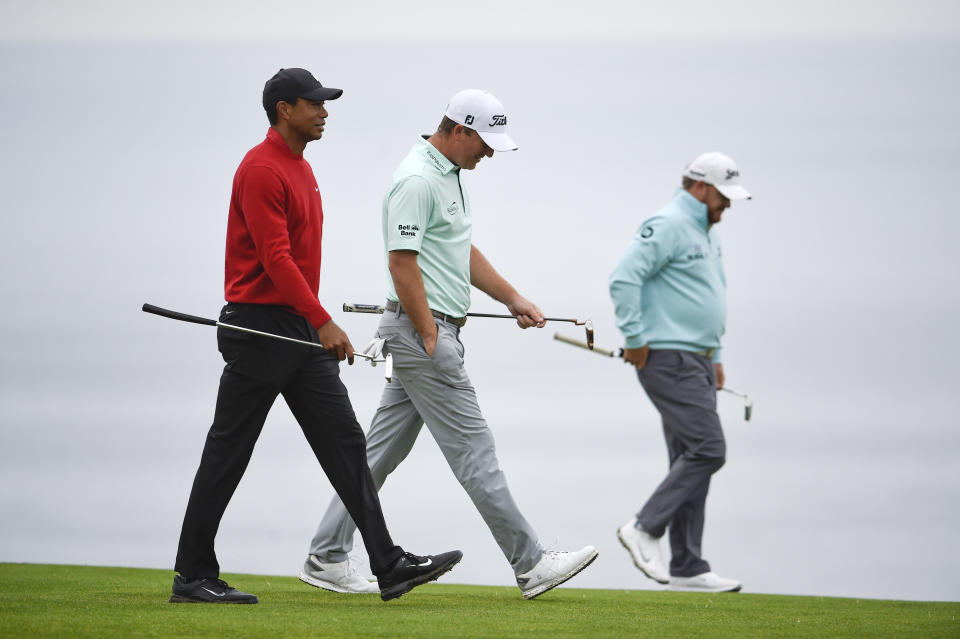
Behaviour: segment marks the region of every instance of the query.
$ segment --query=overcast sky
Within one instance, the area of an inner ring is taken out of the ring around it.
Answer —
[[[307,0],[288,0],[278,4],[256,0],[148,0],[136,2],[102,0],[1,0],[0,5],[0,40],[114,40],[131,41],[179,39],[206,42],[306,41],[324,43],[362,40],[428,42],[453,41],[463,39],[531,41],[585,41],[724,38],[845,35],[874,37],[955,35],[960,33],[960,3],[950,0],[810,0],[802,1],[758,0],[688,0],[683,2],[604,0],[521,0],[510,3],[372,0],[351,2]]]

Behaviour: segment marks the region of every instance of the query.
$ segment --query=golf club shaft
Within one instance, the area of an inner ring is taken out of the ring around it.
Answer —
[[[554,333],[554,339],[571,345],[589,350],[601,355],[609,357],[623,357],[623,349],[619,349],[615,352],[597,347],[592,348],[585,342]]]
[[[380,305],[343,303],[343,312],[351,312],[381,314],[384,313],[384,307]],[[495,318],[506,319],[517,319],[516,316],[507,314],[495,314],[468,312],[465,316],[472,317]],[[568,322],[578,325],[585,324],[577,319],[563,318],[556,318],[546,317],[543,319],[547,321]]]
[[[173,311],[145,303],[142,307],[142,311],[177,320],[204,325],[215,326],[268,337],[281,340],[318,348],[324,348],[322,344],[287,337],[275,334],[224,323],[215,320]],[[354,353],[363,357],[370,357]]]
[[[744,399],[749,399],[749,396],[747,394],[739,392],[733,389],[732,389],[725,386],[720,389],[721,390],[731,394]]]

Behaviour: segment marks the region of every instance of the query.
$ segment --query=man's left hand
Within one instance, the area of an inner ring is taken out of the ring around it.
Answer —
[[[545,326],[546,322],[541,310],[533,303],[518,295],[507,307],[510,313],[516,317],[518,326],[523,329],[535,326],[541,328]]]
[[[716,387],[718,390],[723,388],[725,382],[725,378],[724,371],[722,363],[715,363],[714,365],[715,369]]]

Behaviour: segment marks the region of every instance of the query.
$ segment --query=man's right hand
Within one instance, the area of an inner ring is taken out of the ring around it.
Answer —
[[[321,326],[317,331],[320,342],[324,347],[327,350],[341,361],[347,359],[351,366],[354,362],[354,348],[351,343],[345,332],[331,319]]]
[[[427,352],[428,356],[432,358],[435,351],[436,346],[439,334],[439,327],[434,323],[432,323],[434,330],[433,332],[427,331],[427,335],[420,334],[423,341],[425,350]]]
[[[642,346],[644,347],[633,349],[624,349],[623,358],[625,362],[632,364],[639,370],[645,367],[650,351],[649,346]]]

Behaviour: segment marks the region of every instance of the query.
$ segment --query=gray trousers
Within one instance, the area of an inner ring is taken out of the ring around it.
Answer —
[[[723,432],[716,410],[716,385],[714,365],[709,358],[689,352],[677,350],[651,350],[646,366],[637,373],[645,391],[661,415],[670,464],[669,472],[637,515],[639,526],[657,538],[669,527],[672,558],[670,565],[671,575],[679,577],[693,576],[710,571],[710,566],[701,556],[701,546],[704,523],[705,503],[712,474],[724,465],[726,449]]]
[[[405,313],[385,312],[380,324],[377,335],[385,339],[384,352],[394,356],[393,380],[387,384],[367,435],[367,460],[378,491],[389,475],[410,452],[425,422],[454,474],[472,500],[516,574],[527,572],[541,559],[543,550],[534,531],[517,507],[497,460],[493,436],[481,413],[475,391],[465,369],[458,327],[437,319],[438,339],[433,358],[427,355],[422,340]],[[355,525],[339,497],[335,496],[328,507],[311,544],[310,552],[325,562],[343,562],[352,548]]]

